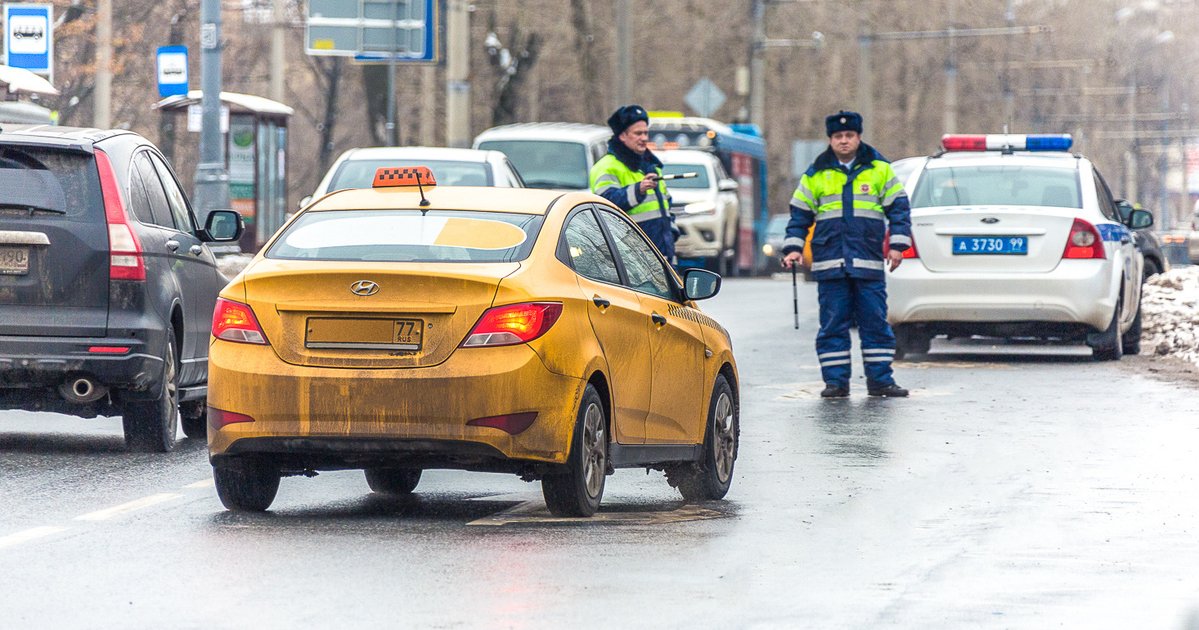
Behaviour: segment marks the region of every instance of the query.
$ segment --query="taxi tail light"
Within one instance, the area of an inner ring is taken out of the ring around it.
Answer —
[[[1100,234],[1093,225],[1081,219],[1075,218],[1063,255],[1063,259],[1105,259],[1106,255]]]
[[[212,335],[219,339],[241,343],[268,345],[264,332],[258,322],[251,307],[247,305],[222,298],[218,298],[214,310],[212,325]]]
[[[131,227],[111,161],[104,151],[96,150],[95,156],[108,231],[109,243],[110,280],[146,281],[146,272],[142,246],[136,233]]]
[[[472,426],[481,426],[494,428],[502,430],[511,435],[516,435],[528,429],[535,420],[537,416],[537,412],[526,412],[478,418],[470,420],[465,424]]]
[[[254,418],[248,415],[222,410],[209,406],[207,409],[207,419],[209,426],[219,429],[230,424],[241,423],[250,423],[255,422]]]
[[[559,318],[562,312],[562,303],[523,303],[494,307],[486,311],[461,345],[461,347],[480,347],[512,345],[529,342],[545,334]]]

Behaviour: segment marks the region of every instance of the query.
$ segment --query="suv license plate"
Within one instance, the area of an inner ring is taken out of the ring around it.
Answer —
[[[7,275],[24,275],[28,273],[29,263],[29,247],[16,247],[6,246],[0,248],[0,274]]]
[[[1028,238],[1024,236],[954,236],[952,241],[953,255],[1028,255]]]

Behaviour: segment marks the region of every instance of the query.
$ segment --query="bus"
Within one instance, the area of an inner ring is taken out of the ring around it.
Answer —
[[[720,160],[725,169],[737,183],[737,191],[740,204],[740,222],[736,247],[734,274],[755,274],[767,271],[767,260],[762,251],[769,214],[767,204],[768,192],[766,144],[758,127],[751,124],[727,124],[711,119],[650,112],[650,145],[652,150],[688,149],[710,151]],[[679,259],[679,267],[704,265],[704,261]]]

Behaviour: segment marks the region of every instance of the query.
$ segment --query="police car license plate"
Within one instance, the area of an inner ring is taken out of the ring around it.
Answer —
[[[1024,236],[954,236],[952,241],[953,255],[1028,255],[1028,238]]]
[[[29,263],[29,247],[0,247],[0,274],[7,275],[24,275],[28,273]]]
[[[420,351],[424,324],[422,319],[346,318],[308,318],[305,347],[315,349],[346,349]]]

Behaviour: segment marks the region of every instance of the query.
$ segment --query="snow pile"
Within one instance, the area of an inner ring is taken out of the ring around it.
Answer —
[[[254,258],[253,254],[235,254],[217,257],[217,265],[219,272],[227,278],[231,279],[241,272],[249,263]]]
[[[1199,365],[1199,266],[1185,266],[1149,278],[1144,285],[1142,298],[1143,330],[1142,344],[1145,349],[1158,355],[1173,355]]]

